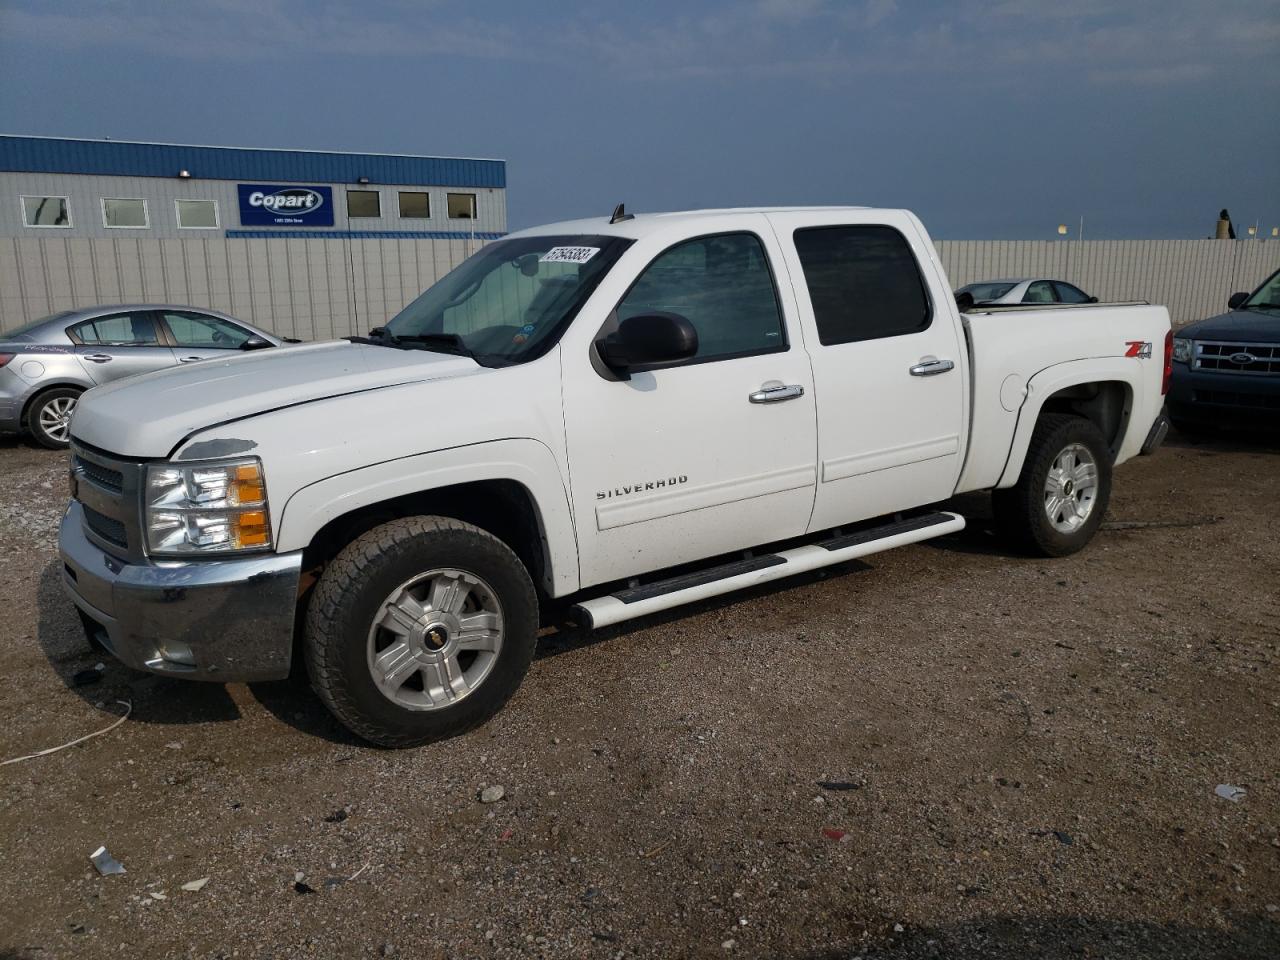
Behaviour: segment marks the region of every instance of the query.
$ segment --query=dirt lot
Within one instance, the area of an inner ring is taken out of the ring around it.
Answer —
[[[1007,557],[991,542],[980,497],[958,505],[974,520],[963,535],[870,558],[832,573],[593,636],[550,636],[521,691],[498,719],[463,739],[403,753],[369,749],[343,734],[301,682],[248,686],[191,685],[134,674],[108,661],[102,682],[77,688],[72,676],[97,663],[61,590],[54,539],[65,493],[65,457],[0,438],[0,704],[0,760],[56,745],[108,725],[130,701],[133,715],[112,733],[54,754],[0,768],[0,957],[807,957],[1275,957],[1280,955],[1280,449],[1178,443],[1119,470],[1109,526],[1083,555],[1052,562]],[[128,874],[99,878],[87,858],[104,843]],[[1244,787],[1240,803],[1214,796],[1218,783]],[[501,783],[504,800],[481,805],[479,790]],[[204,889],[187,893],[180,885],[208,876]]]

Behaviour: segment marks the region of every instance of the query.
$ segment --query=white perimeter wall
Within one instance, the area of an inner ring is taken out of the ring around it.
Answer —
[[[415,239],[92,239],[0,238],[0,331],[59,310],[102,303],[169,302],[216,308],[282,335],[321,340],[365,331],[381,323],[482,245],[482,241]],[[1145,299],[1168,307],[1176,325],[1225,311],[1231,292],[1252,289],[1280,265],[1280,243],[1265,241],[1170,240],[1161,241],[940,241],[938,250],[954,287],[978,280],[1036,275],[1068,280],[1103,300]]]

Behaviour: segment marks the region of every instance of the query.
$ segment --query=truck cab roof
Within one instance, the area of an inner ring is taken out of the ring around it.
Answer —
[[[683,222],[693,223],[701,219],[721,219],[737,216],[746,217],[779,213],[828,213],[842,211],[856,211],[863,213],[874,208],[863,206],[776,206],[768,207],[713,208],[693,210],[632,214],[627,219],[615,223],[607,216],[565,221],[542,225],[511,233],[508,237],[543,236],[551,234],[613,236],[639,239],[650,233],[668,229]]]

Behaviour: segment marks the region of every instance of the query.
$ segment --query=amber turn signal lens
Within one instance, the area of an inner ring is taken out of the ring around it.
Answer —
[[[262,511],[247,511],[239,514],[236,523],[236,536],[237,546],[244,547],[264,546],[270,543],[270,534],[266,513]]]
[[[256,464],[247,464],[235,467],[234,487],[236,492],[236,502],[242,505],[257,504],[262,503],[265,498],[262,474],[260,466]]]

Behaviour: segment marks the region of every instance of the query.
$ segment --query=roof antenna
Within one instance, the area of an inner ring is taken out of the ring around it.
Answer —
[[[610,220],[610,224],[614,224],[634,219],[634,215],[625,213],[625,203],[619,203],[614,210]]]

